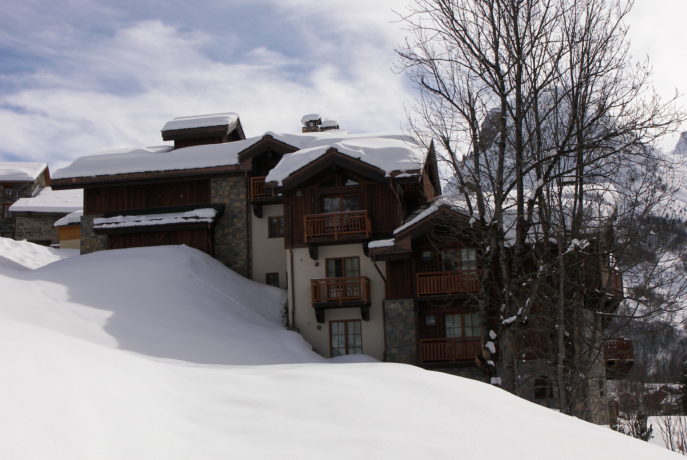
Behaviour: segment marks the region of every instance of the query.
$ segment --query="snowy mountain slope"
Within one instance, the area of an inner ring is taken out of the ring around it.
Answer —
[[[242,279],[200,252],[181,246],[110,251],[58,261],[34,270],[0,267],[0,290],[4,295],[0,304],[0,425],[3,434],[0,459],[180,459],[271,458],[326,459],[485,458],[522,459],[659,459],[680,458],[666,450],[548,410],[481,383],[403,365],[377,363],[332,365],[312,354],[297,334],[283,330],[276,322],[283,292]]]

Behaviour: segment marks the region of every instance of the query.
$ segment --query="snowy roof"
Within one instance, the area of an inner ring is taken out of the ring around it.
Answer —
[[[141,215],[122,215],[106,218],[97,218],[93,220],[93,229],[106,229],[132,227],[154,226],[178,224],[202,222],[211,223],[218,212],[213,208],[200,208],[193,210],[184,212]]]
[[[348,134],[344,131],[333,132],[307,133],[300,135],[280,135],[276,138],[288,144],[296,145],[300,150],[284,156],[277,165],[266,177],[266,182],[275,182],[280,185],[284,179],[322,156],[332,147],[340,153],[380,169],[387,175],[407,173],[411,175],[417,175],[422,167],[424,159],[424,149],[410,137],[399,133]]]
[[[36,212],[59,213],[69,213],[83,208],[83,189],[61,190],[52,190],[49,186],[41,190],[36,196],[32,197],[20,198],[8,208],[12,212]]]
[[[47,167],[47,163],[21,162],[0,162],[0,182],[17,182],[34,181]]]
[[[390,239],[387,239],[370,241],[368,244],[368,248],[370,249],[386,247],[392,247],[396,244],[393,238]]]
[[[321,115],[314,113],[310,114],[308,114],[304,115],[301,119],[302,124],[305,125],[309,122],[316,121],[321,119]]]
[[[54,227],[58,227],[71,225],[80,224],[81,217],[83,216],[83,210],[79,210],[72,212],[54,222]]]
[[[177,117],[163,125],[162,131],[166,131],[187,129],[218,126],[227,126],[231,128],[237,123],[239,116],[235,113],[230,112],[228,113],[222,113],[202,115]]]
[[[280,181],[292,173],[323,155],[328,149],[333,147],[341,153],[360,160],[383,170],[389,176],[392,172],[418,174],[424,159],[423,149],[409,137],[399,133],[350,134],[341,130],[296,134],[282,134],[269,131],[262,135],[243,140],[216,144],[199,145],[177,149],[167,146],[162,146],[115,150],[78,158],[66,167],[55,172],[52,177],[54,180],[73,178],[148,172],[157,172],[238,165],[240,153],[268,136],[300,150],[284,156],[277,166],[268,177],[268,181]]]
[[[324,120],[321,125],[321,128],[336,127],[340,126],[338,125],[340,124],[336,121],[327,119],[329,120]]]
[[[261,139],[257,137],[244,140],[215,144],[200,145],[172,150],[172,146],[164,146],[128,149],[119,150],[78,158],[68,166],[53,173],[53,179],[59,179],[145,172],[155,172],[225,166],[238,164],[238,153]]]
[[[400,226],[394,230],[393,234],[395,235],[412,226],[424,220],[436,212],[442,207],[447,207],[463,214],[467,214],[467,212],[462,205],[462,200],[454,196],[439,196],[427,207],[421,210],[405,222]]]

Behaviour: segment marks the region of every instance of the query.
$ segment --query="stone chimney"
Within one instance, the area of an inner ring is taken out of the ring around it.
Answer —
[[[302,117],[301,121],[303,126],[302,129],[302,133],[316,132],[320,132],[320,125],[323,123],[319,114],[307,114]]]

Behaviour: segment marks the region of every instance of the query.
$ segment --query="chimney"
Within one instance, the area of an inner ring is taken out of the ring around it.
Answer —
[[[301,121],[303,126],[302,129],[302,133],[316,132],[320,132],[320,125],[323,123],[319,114],[307,114],[302,117]]]
[[[333,120],[324,120],[321,124],[320,129],[321,131],[336,130],[340,130],[339,125],[337,121]]]

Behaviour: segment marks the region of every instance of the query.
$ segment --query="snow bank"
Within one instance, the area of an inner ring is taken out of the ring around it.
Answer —
[[[24,241],[16,241],[12,239],[4,238],[0,237],[0,276],[2,276],[2,268],[11,268],[14,270],[25,270],[38,268],[49,264],[78,254],[80,250],[70,249],[56,249],[47,247]],[[11,299],[7,292],[3,292],[2,299],[9,301]]]
[[[0,182],[6,181],[9,182],[29,182],[33,181],[47,168],[47,164],[43,163],[23,162],[0,162]]]
[[[453,459],[458,458],[634,460],[679,458],[666,450],[535,405],[483,383],[403,365],[378,363],[330,364],[313,354],[299,336],[278,326],[279,304],[285,299],[284,291],[245,280],[199,251],[184,247],[154,247],[102,252],[64,259],[34,270],[0,267],[0,293],[9,294],[0,305],[0,424],[3,434],[0,457],[16,460],[41,458],[60,459],[264,459],[271,458],[326,459]],[[22,248],[0,239],[20,259]]]
[[[83,207],[83,189],[63,190],[53,190],[49,187],[45,187],[34,197],[20,198],[10,206],[10,211],[15,212],[35,212],[58,213],[70,213],[78,210]]]

